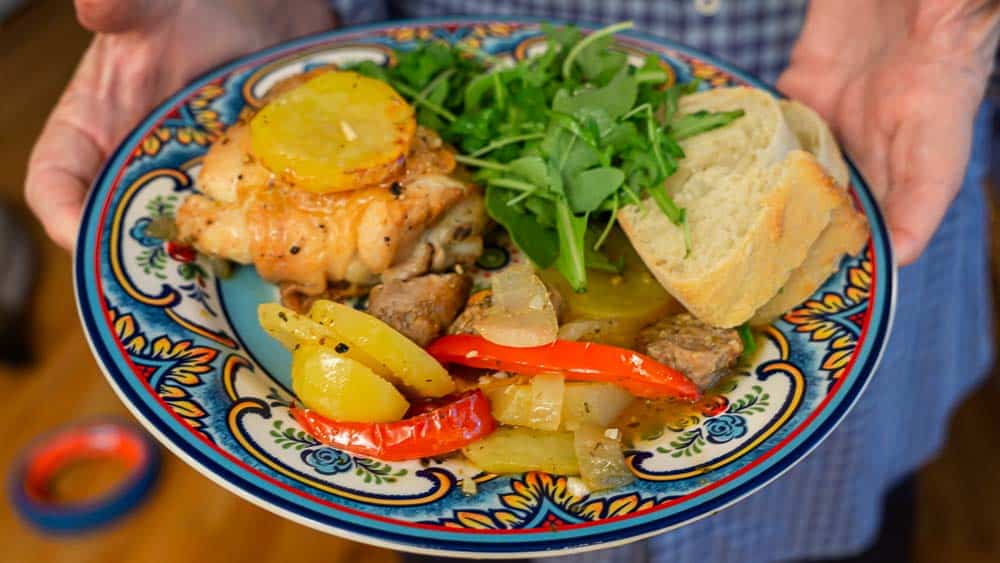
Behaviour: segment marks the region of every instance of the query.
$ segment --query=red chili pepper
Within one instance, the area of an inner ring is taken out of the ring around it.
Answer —
[[[408,419],[386,423],[339,422],[331,420],[313,411],[295,406],[291,407],[291,414],[304,430],[320,442],[351,453],[391,461],[409,460],[442,455],[456,450],[488,435],[495,429],[496,423],[492,416],[489,401],[481,391],[477,390],[444,406]]]
[[[700,391],[692,381],[680,372],[639,353],[622,348],[594,343],[559,340],[545,346],[522,348],[502,346],[475,335],[450,335],[438,339],[427,348],[428,353],[443,363],[450,363],[528,375],[547,373],[558,373],[570,380],[607,382],[617,384],[637,396],[647,398],[662,398],[669,397],[692,401],[699,399]]]
[[[166,244],[166,250],[169,256],[175,260],[184,263],[192,262],[197,257],[197,253],[192,247],[176,243],[172,241],[168,241]]]
[[[726,411],[729,405],[729,400],[724,396],[718,395],[708,397],[700,403],[701,412],[704,417],[713,417]]]

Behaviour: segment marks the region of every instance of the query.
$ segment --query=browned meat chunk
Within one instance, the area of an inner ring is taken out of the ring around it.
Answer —
[[[492,293],[489,289],[478,291],[470,296],[464,308],[448,329],[448,334],[478,334],[475,325],[479,319],[483,317],[487,311],[492,305]]]
[[[465,302],[471,287],[471,282],[466,276],[458,274],[430,274],[402,281],[396,280],[375,286],[370,292],[368,304],[368,312],[386,322],[421,346],[425,346],[442,334],[454,319]]]
[[[641,330],[637,340],[637,350],[655,359],[684,373],[702,390],[709,388],[728,368],[733,366],[743,351],[742,342],[736,330],[719,328],[708,325],[696,319],[690,314],[685,313],[667,317]]]

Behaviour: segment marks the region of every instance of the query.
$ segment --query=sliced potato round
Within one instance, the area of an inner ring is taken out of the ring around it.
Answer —
[[[354,189],[386,182],[400,172],[416,128],[413,108],[387,83],[352,72],[331,71],[323,73],[301,85],[277,96],[256,114],[250,122],[252,151],[267,168],[292,185],[320,193]]]
[[[639,331],[643,325],[633,320],[625,320],[610,318],[600,319],[579,319],[567,322],[559,327],[558,338],[564,340],[591,342],[632,349]]]
[[[556,289],[565,300],[566,316],[569,320],[584,319],[615,319],[622,329],[631,330],[631,326],[640,326],[659,319],[668,311],[681,309],[678,303],[666,291],[648,269],[623,234],[615,228],[602,249],[613,260],[624,259],[624,268],[621,274],[588,269],[588,290],[582,293],[575,293],[562,275],[554,268],[542,271],[541,276],[545,283]]]
[[[495,473],[519,473],[529,471],[540,471],[562,475],[575,475],[579,474],[573,433],[512,427],[501,427],[485,438],[462,449],[468,460],[484,471]]]
[[[455,384],[451,376],[441,364],[415,343],[376,317],[348,306],[325,300],[317,300],[311,308],[308,317],[324,326],[334,330],[348,341],[349,346],[356,347],[368,355],[375,358],[397,377],[402,385],[420,397],[440,397],[455,391]]]
[[[400,420],[409,408],[408,402],[393,385],[362,364],[346,357],[333,349],[315,344],[305,344],[293,353],[291,376],[293,389],[298,398],[305,406],[333,420],[359,422],[388,422]]]

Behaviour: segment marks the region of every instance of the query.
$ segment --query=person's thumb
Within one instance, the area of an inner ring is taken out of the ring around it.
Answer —
[[[176,0],[74,0],[78,20],[85,28],[96,33],[120,33],[141,27],[145,23],[161,17],[174,6]]]

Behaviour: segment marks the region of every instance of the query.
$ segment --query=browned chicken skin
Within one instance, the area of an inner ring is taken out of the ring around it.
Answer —
[[[407,279],[430,271],[443,272],[455,264],[471,264],[480,254],[486,219],[480,188],[455,177],[455,157],[434,132],[419,127],[399,176],[385,185],[321,194],[302,190],[281,181],[255,159],[250,148],[249,126],[243,121],[233,126],[207,151],[197,185],[201,193],[186,198],[176,217],[179,236],[201,252],[246,264],[253,264],[263,279],[282,284],[284,294],[321,295],[331,287],[339,290],[368,287],[384,279]]]
[[[458,314],[467,299],[471,286],[471,281],[466,275],[453,274],[429,274],[403,281],[395,280],[375,286],[371,291],[368,302],[368,312],[392,326],[421,346],[425,346],[442,334]]]

